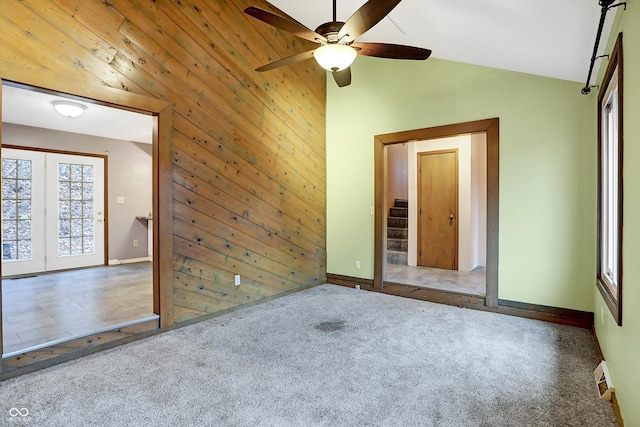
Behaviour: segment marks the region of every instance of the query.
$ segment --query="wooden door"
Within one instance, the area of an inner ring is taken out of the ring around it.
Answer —
[[[444,150],[434,152],[420,153],[418,157],[418,266],[457,270],[458,266],[458,161],[457,150]]]

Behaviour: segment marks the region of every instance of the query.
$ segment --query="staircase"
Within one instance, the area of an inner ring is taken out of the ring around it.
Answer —
[[[394,206],[390,208],[387,220],[387,264],[407,265],[408,241],[408,200],[404,199],[395,199]]]

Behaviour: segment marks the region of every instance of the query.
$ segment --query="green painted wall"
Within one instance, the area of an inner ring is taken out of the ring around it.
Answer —
[[[579,83],[433,59],[421,62],[388,60],[359,57],[353,67],[353,85],[339,89],[331,80],[328,85],[327,116],[327,217],[328,273],[373,279],[374,234],[373,219],[370,210],[374,203],[373,135],[496,117],[500,117],[500,157],[499,298],[592,312],[594,304],[596,162],[594,95],[581,96]],[[361,271],[354,268],[355,260],[361,261]]]
[[[626,427],[640,426],[640,336],[640,167],[640,108],[640,18],[640,2],[632,0],[627,2],[627,11],[618,10],[616,20],[607,52],[611,53],[612,43],[619,32],[623,32],[624,88],[624,150],[623,181],[624,185],[623,232],[623,316],[622,327],[617,326],[599,292],[594,288],[596,323],[596,333],[611,372],[616,390],[616,394]],[[594,111],[598,105],[594,100]]]

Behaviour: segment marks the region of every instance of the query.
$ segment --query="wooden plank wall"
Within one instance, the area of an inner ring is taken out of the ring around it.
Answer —
[[[65,76],[163,100],[173,105],[172,131],[173,223],[174,275],[172,317],[178,323],[315,284],[326,282],[325,73],[311,61],[261,74],[253,70],[260,65],[311,48],[310,43],[278,31],[243,14],[244,8],[253,5],[276,11],[264,0],[21,0],[0,0],[0,64],[33,67],[46,88],[48,79]],[[234,287],[234,274],[241,274],[242,286]]]

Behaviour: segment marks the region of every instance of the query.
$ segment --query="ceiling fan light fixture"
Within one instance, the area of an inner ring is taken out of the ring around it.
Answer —
[[[353,48],[347,45],[341,44],[326,44],[316,49],[313,55],[320,66],[329,71],[341,71],[349,67],[354,61],[357,55],[357,51]]]
[[[57,112],[62,115],[69,118],[74,118],[78,117],[82,115],[86,109],[85,105],[69,101],[53,101],[52,103]]]

